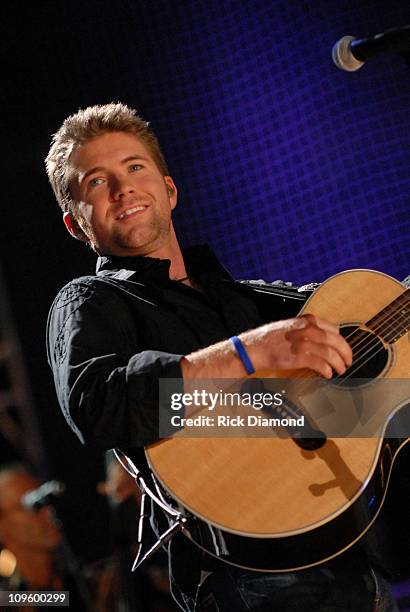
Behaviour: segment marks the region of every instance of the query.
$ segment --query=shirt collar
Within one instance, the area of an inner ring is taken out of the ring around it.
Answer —
[[[128,278],[135,273],[136,280],[140,281],[161,282],[169,282],[169,276],[170,260],[140,256],[132,257],[108,256],[100,256],[97,261],[96,270],[97,275],[107,275],[124,278]],[[199,280],[217,276],[227,280],[233,280],[228,271],[222,266],[209,246],[205,244],[191,247],[183,250],[183,255],[188,275]]]

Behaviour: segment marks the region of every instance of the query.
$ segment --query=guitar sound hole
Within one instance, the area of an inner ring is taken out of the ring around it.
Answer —
[[[347,369],[343,375],[338,375],[333,378],[332,383],[343,386],[360,386],[366,383],[368,379],[373,379],[379,376],[388,363],[389,353],[380,338],[372,332],[365,330],[353,325],[349,325],[341,328],[341,335],[346,338],[353,351],[353,362],[351,367]]]

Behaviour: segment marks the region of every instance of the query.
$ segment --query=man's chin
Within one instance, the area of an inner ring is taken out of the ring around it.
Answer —
[[[97,246],[94,250],[100,255],[108,255],[124,257],[131,256],[144,256],[149,252],[149,248],[150,242],[143,243],[135,240],[123,240],[117,242],[113,244]]]
[[[99,254],[121,256],[147,256],[151,252],[157,250],[163,243],[167,233],[158,228],[144,228],[145,232],[140,228],[133,227],[126,232],[118,233],[110,236],[109,242],[96,243],[94,250]]]

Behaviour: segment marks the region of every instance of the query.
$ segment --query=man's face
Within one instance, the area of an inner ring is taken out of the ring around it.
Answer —
[[[95,137],[76,149],[71,156],[70,164],[74,172],[69,186],[78,212],[77,218],[82,229],[89,239],[94,250],[101,254],[158,256],[166,256],[174,235],[171,220],[171,212],[176,204],[176,189],[171,178],[163,176],[146,147],[134,135],[123,132],[112,132]]]

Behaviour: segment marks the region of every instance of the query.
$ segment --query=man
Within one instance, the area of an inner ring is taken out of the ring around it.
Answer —
[[[119,103],[88,108],[68,118],[54,137],[46,163],[48,176],[64,215],[65,226],[73,236],[87,243],[99,256],[96,276],[77,279],[60,291],[51,310],[48,327],[48,350],[60,404],[70,426],[83,442],[106,448],[117,446],[131,452],[158,439],[158,378],[206,379],[211,378],[239,378],[256,369],[286,370],[307,368],[326,378],[343,373],[352,361],[351,350],[334,325],[310,315],[271,323],[249,295],[239,290],[208,248],[198,247],[182,252],[172,224],[172,212],[177,203],[177,191],[155,137],[133,110]],[[181,535],[171,541],[171,576],[174,594],[183,609],[194,610],[196,588],[201,576],[207,577],[196,598],[196,610],[335,610],[359,610],[372,610],[384,585],[360,554],[356,564],[309,570],[295,574],[267,575],[243,571],[205,558]]]

